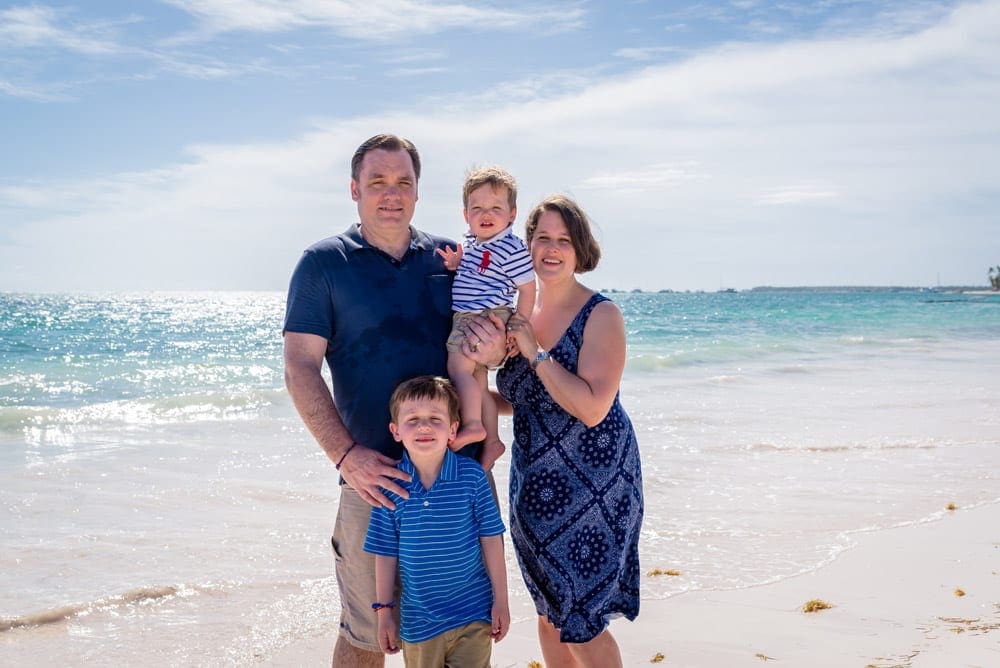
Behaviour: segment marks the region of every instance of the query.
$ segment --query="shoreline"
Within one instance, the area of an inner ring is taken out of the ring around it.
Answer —
[[[675,667],[724,668],[761,665],[775,661],[778,666],[885,668],[980,667],[1000,665],[1000,502],[969,509],[959,508],[934,521],[859,534],[855,546],[818,570],[769,584],[734,590],[685,592],[663,600],[644,600],[637,621],[616,620],[610,625],[621,649],[624,666],[658,665]],[[512,610],[513,623],[509,635],[494,647],[491,665],[497,668],[526,668],[531,661],[541,662],[532,611]],[[334,639],[317,637],[290,646],[265,660],[267,665],[328,666]],[[829,603],[832,607],[812,613],[802,612],[803,604],[815,598]],[[403,666],[399,655],[387,659],[386,667]]]

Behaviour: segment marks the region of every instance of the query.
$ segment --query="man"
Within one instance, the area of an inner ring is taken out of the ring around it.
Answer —
[[[455,243],[409,227],[418,197],[419,153],[410,141],[384,133],[362,143],[352,159],[350,189],[360,220],[342,234],[320,241],[305,251],[294,271],[288,293],[284,331],[285,382],[303,422],[341,474],[342,486],[333,539],[342,608],[340,630],[333,656],[333,666],[383,667],[385,661],[376,638],[374,558],[362,550],[371,506],[394,507],[382,488],[407,498],[407,491],[396,481],[408,478],[395,467],[403,452],[389,432],[389,399],[398,382],[421,374],[446,375],[446,343],[451,323],[451,277],[436,250]],[[504,355],[505,333],[501,322],[478,320],[469,326],[467,353],[483,364],[497,363]],[[332,372],[333,394],[321,375],[324,358]],[[462,454],[476,455],[475,444]]]

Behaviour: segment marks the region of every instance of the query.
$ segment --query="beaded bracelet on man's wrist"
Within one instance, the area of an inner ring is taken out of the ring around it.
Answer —
[[[338,461],[335,466],[336,470],[340,470],[342,464],[352,449],[359,444],[355,441],[345,450]]]

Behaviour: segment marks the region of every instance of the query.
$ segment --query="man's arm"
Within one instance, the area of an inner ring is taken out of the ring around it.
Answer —
[[[352,449],[353,439],[343,422],[321,371],[328,340],[318,335],[286,331],[284,338],[285,383],[297,411],[310,432],[331,461],[340,465],[340,472],[344,479],[370,505],[394,508],[394,504],[383,494],[379,487],[391,490],[405,499],[409,493],[393,479],[409,480],[409,476],[397,469],[395,461],[360,444]]]

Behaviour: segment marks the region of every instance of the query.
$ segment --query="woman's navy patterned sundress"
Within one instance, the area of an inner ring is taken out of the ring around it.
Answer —
[[[510,531],[527,588],[534,600],[537,612],[559,628],[562,642],[587,642],[603,631],[610,619],[621,615],[633,620],[639,611],[639,577],[638,540],[644,508],[639,453],[634,430],[617,397],[603,422],[590,429],[561,408],[548,393],[523,355],[509,361],[497,376],[498,390],[514,408],[512,457],[510,469]],[[595,306],[608,298],[596,293],[587,302],[549,354],[563,367],[576,374],[585,323]]]

